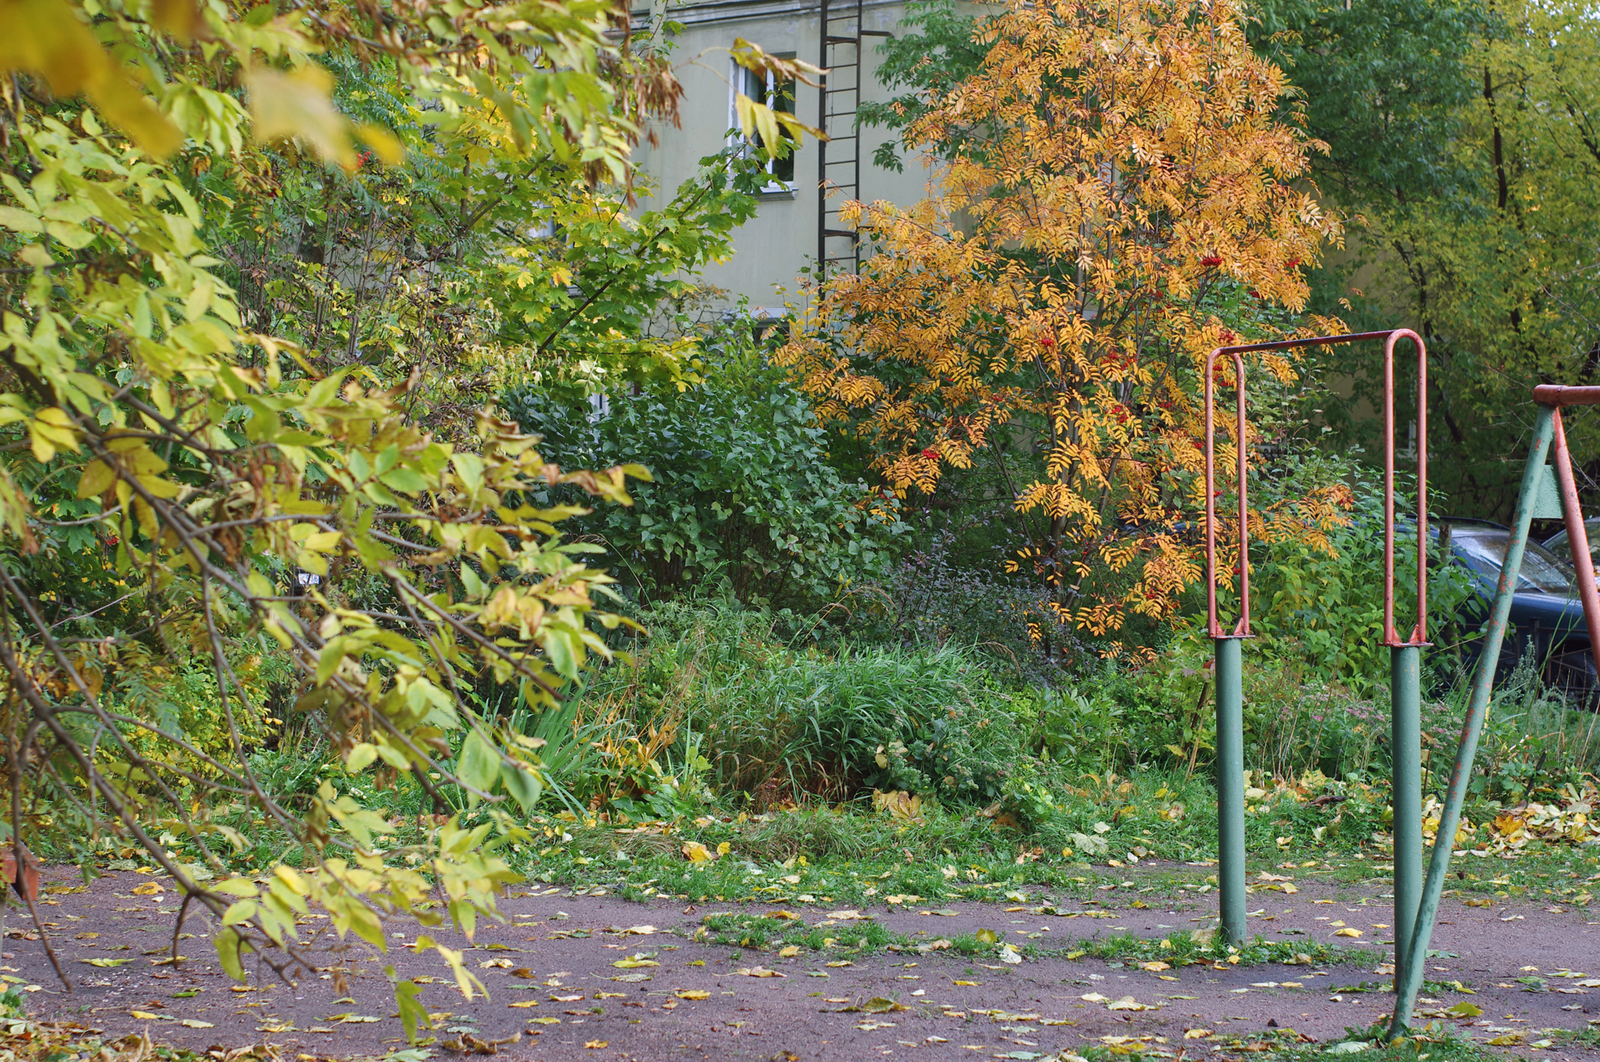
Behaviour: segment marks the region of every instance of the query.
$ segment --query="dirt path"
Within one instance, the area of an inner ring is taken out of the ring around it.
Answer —
[[[736,949],[693,939],[711,914],[767,914],[773,907],[734,904],[634,903],[552,889],[514,895],[501,904],[509,922],[480,928],[466,961],[490,989],[492,998],[464,1001],[437,954],[414,956],[398,935],[387,957],[373,959],[362,946],[339,951],[324,922],[303,927],[323,963],[340,968],[285,985],[263,967],[242,987],[222,976],[209,942],[209,921],[191,914],[178,966],[167,962],[177,905],[171,886],[151,896],[149,876],[113,873],[80,892],[55,892],[41,909],[75,991],[62,991],[23,911],[9,910],[0,973],[38,987],[29,1000],[37,1017],[75,1020],[114,1036],[146,1029],[158,1040],[193,1048],[273,1043],[293,1054],[374,1055],[404,1044],[383,966],[393,962],[401,976],[433,976],[421,999],[435,1017],[439,1040],[522,1038],[500,1050],[517,1059],[904,1059],[1039,1058],[1135,1036],[1151,1051],[1202,1058],[1228,1051],[1229,1044],[1290,1030],[1333,1043],[1390,1011],[1393,997],[1384,990],[1391,910],[1384,885],[1344,886],[1297,877],[1294,894],[1262,890],[1251,897],[1251,931],[1269,939],[1350,944],[1355,950],[1335,964],[1156,970],[1070,954],[1076,941],[1125,935],[1154,938],[1215,925],[1215,894],[1180,903],[1158,902],[1128,886],[1096,891],[1096,900],[869,908],[837,914],[819,905],[786,905],[789,912],[838,943],[785,958],[776,947]],[[1600,1017],[1600,912],[1546,903],[1499,900],[1484,908],[1446,898],[1426,977],[1436,985],[1457,980],[1475,991],[1432,990],[1421,1007],[1465,1036],[1545,1059],[1600,1059],[1600,1050],[1558,1042],[1540,1047],[1546,1029],[1583,1030]],[[853,950],[869,920],[925,945],[985,929],[1024,948],[1029,942],[1054,955],[1005,964],[997,953],[964,957],[937,946],[923,954]],[[1456,1018],[1444,1010],[1465,1001],[1482,1014]],[[75,885],[65,869],[56,869],[48,880]]]

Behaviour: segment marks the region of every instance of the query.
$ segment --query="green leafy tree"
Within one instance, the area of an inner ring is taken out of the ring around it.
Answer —
[[[695,231],[633,238],[647,261],[607,262],[620,278],[592,276],[582,245],[633,227],[620,213],[635,190],[628,156],[646,118],[673,116],[679,90],[668,66],[613,32],[626,12],[595,0],[500,4],[464,1],[380,11],[363,4],[229,6],[225,3],[30,0],[0,6],[1,146],[0,241],[13,265],[0,275],[0,537],[0,651],[11,844],[47,845],[87,867],[108,841],[140,848],[224,925],[215,942],[225,970],[242,978],[244,953],[316,965],[297,950],[294,916],[317,904],[337,930],[382,951],[390,917],[471,930],[512,875],[500,849],[524,835],[509,808],[531,809],[546,783],[537,742],[470,708],[476,685],[511,685],[528,706],[550,706],[606,644],[600,632],[623,621],[595,606],[610,580],[560,528],[584,506],[548,500],[559,488],[623,505],[635,466],[568,472],[545,460],[533,440],[473,401],[493,388],[457,387],[455,410],[435,410],[432,383],[481,356],[510,372],[560,345],[581,353],[633,328],[681,271],[716,253],[731,221],[708,214],[735,178],[709,174],[666,209]],[[296,800],[256,770],[250,756],[271,682],[290,686],[295,707],[326,734],[350,774],[380,765],[435,801],[477,809],[405,838],[333,777]],[[211,720],[173,718],[129,681],[154,671],[200,677]],[[266,877],[242,855],[241,821],[276,835]],[[408,1035],[427,1019],[412,983],[395,990]],[[478,986],[456,950],[425,934],[468,995]],[[783,120],[747,100],[740,113],[754,126]],[[778,61],[742,44],[735,57],[761,70]],[[442,913],[421,904],[438,889],[449,899]]]

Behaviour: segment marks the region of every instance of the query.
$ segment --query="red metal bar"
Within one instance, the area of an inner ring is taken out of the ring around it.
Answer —
[[[1422,645],[1426,644],[1426,349],[1420,335],[1406,328],[1341,335],[1331,335],[1215,348],[1207,357],[1205,384],[1206,567],[1207,576],[1208,630],[1212,637],[1249,637],[1248,544],[1245,449],[1245,407],[1243,354],[1349,343],[1377,339],[1385,340],[1385,398],[1386,471],[1385,508],[1385,645]],[[1418,349],[1418,619],[1409,641],[1401,642],[1393,626],[1393,410],[1392,362],[1395,343],[1402,337],[1410,337]],[[1231,635],[1224,635],[1218,619],[1216,593],[1214,435],[1214,367],[1217,357],[1231,356],[1238,374],[1236,441],[1238,445],[1238,482],[1240,517],[1240,566],[1241,616]],[[1566,391],[1594,391],[1591,403],[1600,404],[1600,388],[1567,388]]]
[[[1384,498],[1385,512],[1384,645],[1393,646],[1427,646],[1426,550],[1428,530],[1426,500],[1426,394],[1427,380],[1425,343],[1417,333],[1408,329],[1397,329],[1387,333],[1384,355],[1384,414],[1385,460]],[[1394,563],[1395,557],[1394,481],[1395,445],[1393,363],[1395,345],[1402,337],[1411,339],[1416,348],[1418,361],[1417,400],[1417,620],[1407,640],[1402,641],[1394,625]]]
[[[1241,614],[1230,637],[1249,637],[1247,463],[1245,370],[1241,350],[1264,349],[1269,344],[1254,347],[1225,347],[1214,350],[1207,356],[1205,382],[1205,462],[1208,631],[1212,638],[1225,637],[1218,621],[1215,529],[1216,521],[1216,497],[1214,461],[1215,438],[1214,423],[1214,369],[1216,359],[1224,354],[1231,356],[1236,371],[1236,423],[1235,427],[1237,484],[1239,508],[1239,558]]]
[[[1583,406],[1600,404],[1600,387],[1590,386],[1539,385],[1534,388],[1533,397],[1537,404],[1559,408],[1570,406]]]
[[[1591,653],[1600,674],[1600,594],[1597,590],[1595,574],[1569,452],[1565,438],[1559,404],[1554,413],[1554,436],[1553,441],[1555,470],[1563,499],[1563,516],[1576,573],[1585,622],[1591,643]],[[1564,390],[1594,392],[1600,397],[1600,388],[1568,388]],[[1600,403],[1598,396],[1594,403]]]

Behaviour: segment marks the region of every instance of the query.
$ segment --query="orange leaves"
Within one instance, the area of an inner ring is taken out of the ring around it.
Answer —
[[[844,421],[876,450],[878,469],[892,490],[933,492],[945,467],[962,466],[999,431],[1035,462],[1010,491],[1041,537],[1020,553],[1013,570],[1033,572],[1056,593],[1053,613],[1037,617],[1040,632],[1065,622],[1099,636],[1114,633],[1130,615],[1164,618],[1175,612],[1178,596],[1202,576],[1192,527],[1199,508],[1199,359],[1243,325],[1214,316],[1217,292],[1252,292],[1258,304],[1299,310],[1308,294],[1301,268],[1341,235],[1306,186],[1308,152],[1324,148],[1278,117],[1287,86],[1283,73],[1248,48],[1237,0],[1175,6],[1162,0],[1007,0],[1003,13],[981,25],[986,62],[911,125],[906,140],[938,160],[935,194],[914,207],[845,205],[840,215],[870,229],[879,252],[854,276],[832,278],[778,359],[791,366],[827,417]],[[1318,499],[1304,499],[1294,513],[1273,514],[1267,533],[1314,534],[1331,512]],[[1251,370],[1288,383],[1296,374],[1292,358],[1273,354]]]

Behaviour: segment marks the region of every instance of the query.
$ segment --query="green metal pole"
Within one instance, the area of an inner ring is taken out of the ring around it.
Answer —
[[[1395,985],[1402,984],[1413,961],[1411,945],[1423,884],[1423,855],[1420,727],[1420,648],[1416,646],[1394,646],[1391,651],[1391,707],[1392,793],[1394,866]]]
[[[1241,651],[1242,637],[1218,637],[1215,641],[1216,703],[1217,709],[1216,764],[1219,840],[1219,885],[1222,931],[1232,944],[1243,945],[1246,923],[1246,892]]]
[[[1539,492],[1540,477],[1547,458],[1553,434],[1553,407],[1538,406],[1533,440],[1520,489],[1505,558],[1474,681],[1462,734],[1438,828],[1409,950],[1412,959],[1401,982],[1397,965],[1397,1001],[1389,1033],[1391,1039],[1406,1034],[1421,984],[1427,950],[1437,913],[1478,743],[1487,712],[1494,675],[1509,618],[1509,612]]]

